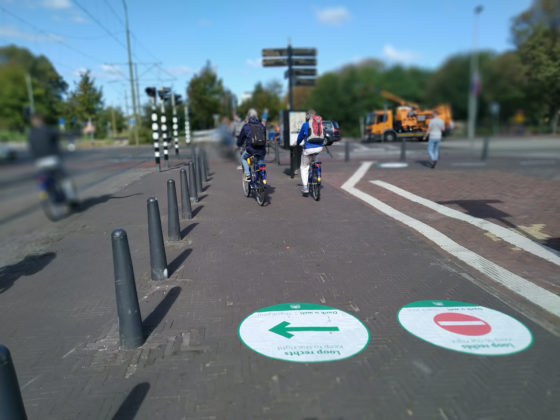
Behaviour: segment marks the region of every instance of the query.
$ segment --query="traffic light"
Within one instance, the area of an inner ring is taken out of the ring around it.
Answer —
[[[169,96],[171,89],[162,87],[158,91],[159,96],[161,100],[166,100]]]
[[[156,96],[156,88],[154,87],[147,87],[145,90],[146,94],[150,97],[155,98]]]

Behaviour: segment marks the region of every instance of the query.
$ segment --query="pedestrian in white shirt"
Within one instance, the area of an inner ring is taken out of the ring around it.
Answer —
[[[445,131],[445,124],[443,120],[438,117],[438,113],[435,109],[432,114],[432,118],[429,123],[428,128],[423,138],[425,140],[429,135],[429,138],[427,150],[430,161],[431,167],[435,168],[438,160],[439,154],[439,148],[443,132]]]

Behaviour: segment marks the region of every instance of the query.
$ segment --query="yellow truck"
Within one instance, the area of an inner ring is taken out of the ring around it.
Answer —
[[[397,103],[398,105],[394,112],[390,109],[376,110],[367,114],[365,124],[365,141],[394,141],[398,138],[415,139],[421,141],[427,129],[430,118],[431,119],[433,110],[421,110],[418,105],[405,100],[387,91],[381,90],[380,95],[387,99]],[[452,128],[451,110],[449,105],[438,105],[435,109],[444,122],[446,127],[446,135],[450,132]]]

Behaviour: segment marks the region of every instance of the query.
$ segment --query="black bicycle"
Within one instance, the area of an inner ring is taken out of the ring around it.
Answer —
[[[321,183],[321,179],[322,161],[315,161],[315,155],[312,155],[308,177],[308,185],[309,191],[312,197],[317,201],[319,201],[320,197]]]
[[[266,164],[258,164],[256,156],[253,155],[246,159],[249,165],[250,175],[249,180],[246,179],[244,172],[242,174],[242,184],[244,195],[248,198],[253,191],[257,203],[261,206],[263,206],[266,200],[266,186],[267,182],[266,175]]]

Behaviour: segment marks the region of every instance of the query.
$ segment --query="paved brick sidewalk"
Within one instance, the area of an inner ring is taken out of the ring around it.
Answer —
[[[325,176],[327,180],[320,203],[300,196],[296,180],[284,175],[285,166],[269,165],[270,203],[263,208],[241,194],[240,173],[232,162],[212,161],[212,178],[195,210],[197,216],[190,222],[182,222],[184,237],[180,243],[165,243],[172,278],[164,283],[150,281],[145,202],[150,195],[158,196],[164,233],[166,229],[166,180],[173,176],[178,184],[178,170],[150,173],[120,190],[118,197],[60,222],[67,235],[50,245],[51,260],[34,273],[20,278],[0,296],[0,336],[13,354],[27,412],[31,419],[161,418],[166,419],[255,419],[492,418],[553,418],[559,407],[558,368],[550,363],[560,350],[560,341],[524,315],[465,279],[465,269],[401,226],[376,213],[340,190],[337,177],[344,179],[357,165],[325,165]],[[285,302],[308,302],[332,306],[357,316],[370,331],[371,341],[364,351],[351,358],[334,363],[298,364],[265,358],[244,346],[236,335],[240,321],[259,308]],[[395,315],[404,304],[423,299],[444,299],[474,302],[511,315],[529,327],[536,339],[530,350],[511,356],[493,358],[457,353],[431,345],[408,334],[399,325]],[[141,349],[119,351],[109,234],[116,227],[127,229],[147,339]]]

